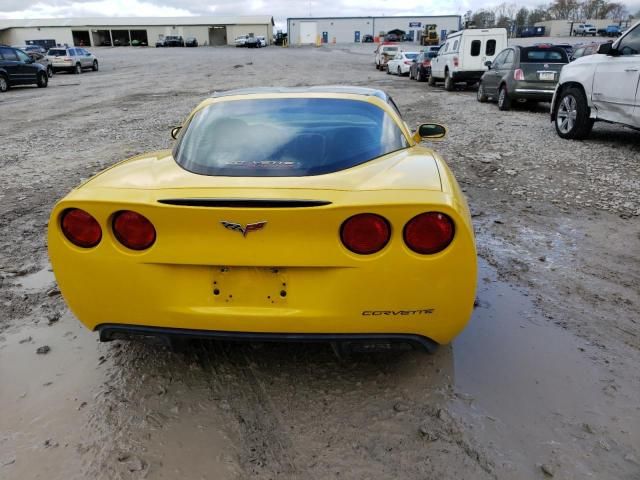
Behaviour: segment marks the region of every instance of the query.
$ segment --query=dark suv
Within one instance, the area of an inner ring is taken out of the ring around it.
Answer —
[[[48,77],[46,68],[42,65],[34,62],[34,60],[21,50],[7,46],[0,45],[0,92],[5,92],[13,85],[35,84],[42,88],[47,87],[48,83]]]

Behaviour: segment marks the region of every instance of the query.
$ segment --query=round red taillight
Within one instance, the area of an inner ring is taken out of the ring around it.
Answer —
[[[418,215],[411,219],[405,226],[403,235],[405,242],[410,249],[419,254],[432,254],[437,253],[443,250],[450,244],[453,239],[455,230],[454,224],[450,217],[445,214],[438,212],[427,212]]]
[[[377,214],[365,213],[352,216],[342,224],[340,233],[342,241],[346,248],[355,253],[364,255],[376,253],[386,246],[390,238],[391,230],[389,223],[386,219]]]
[[[132,211],[121,211],[115,214],[113,221],[113,232],[120,243],[126,247],[133,250],[145,250],[155,243],[156,233],[154,226],[147,218],[142,215]]]
[[[62,230],[67,239],[72,243],[77,246],[85,248],[90,248],[94,247],[101,241],[102,235],[102,230],[96,219],[84,210],[72,208],[65,211],[62,216],[61,225]]]

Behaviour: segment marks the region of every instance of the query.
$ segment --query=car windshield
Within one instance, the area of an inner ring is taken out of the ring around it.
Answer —
[[[560,47],[554,48],[539,48],[532,47],[528,48],[523,48],[521,52],[521,63],[543,63],[547,62],[560,63],[568,63],[569,61],[566,52],[566,50]]]
[[[48,51],[48,55],[55,56],[66,56],[66,50],[62,49],[51,49]]]
[[[176,162],[187,170],[198,174],[224,176],[267,177],[285,177],[319,175],[347,169],[408,146],[406,138],[391,116],[382,109],[367,102],[344,99],[310,98],[285,98],[281,99],[262,99],[221,102],[204,108],[194,115],[174,151]]]
[[[411,60],[415,59],[418,55],[418,53],[406,53],[405,56],[406,58]]]

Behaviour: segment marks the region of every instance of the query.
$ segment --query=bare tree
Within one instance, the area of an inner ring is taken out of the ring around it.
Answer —
[[[548,10],[550,14],[554,19],[563,20],[574,20],[578,17],[580,8],[580,4],[578,4],[577,0],[555,0],[550,6]],[[600,1],[602,0],[588,0],[584,3]]]
[[[478,28],[489,28],[495,26],[495,14],[491,11],[482,9],[478,11],[473,14],[471,20],[474,25]]]
[[[548,9],[543,7],[537,7],[537,8],[529,12],[528,21],[529,25],[535,25],[536,23],[551,19],[551,17]]]
[[[529,10],[525,7],[521,7],[516,14],[515,19],[516,26],[519,28],[523,27],[523,26],[527,25],[527,21],[529,17]]]
[[[608,18],[618,21],[621,21],[629,16],[629,12],[626,6],[621,3],[615,2],[609,4]]]

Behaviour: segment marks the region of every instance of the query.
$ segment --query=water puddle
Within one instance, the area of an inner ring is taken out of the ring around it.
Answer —
[[[640,444],[640,421],[638,396],[631,386],[618,385],[612,374],[589,359],[589,351],[595,348],[542,317],[526,294],[496,279],[495,273],[481,258],[480,263],[481,278],[478,291],[479,305],[469,326],[454,343],[455,388],[471,399],[469,413],[483,425],[479,433],[500,448],[507,469],[515,469],[519,475],[533,474],[536,463],[556,463],[561,470],[569,461],[572,473],[561,478],[582,478],[593,475],[593,470],[626,473],[638,467],[628,460],[638,455],[634,449]],[[638,377],[629,370],[627,379]],[[594,458],[593,449],[603,454]]]
[[[0,341],[0,434],[0,477],[4,479],[49,478],[81,479],[82,459],[78,449],[85,434],[86,413],[84,408],[91,400],[102,378],[98,368],[100,354],[93,334],[84,330],[71,315],[65,315],[55,328],[42,324],[25,326],[17,330],[4,332]]]
[[[55,283],[55,277],[53,272],[47,268],[21,277],[19,277],[12,280],[17,283],[27,292],[31,292],[45,290],[50,287]]]

